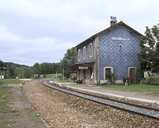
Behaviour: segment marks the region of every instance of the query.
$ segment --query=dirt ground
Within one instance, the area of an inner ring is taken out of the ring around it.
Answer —
[[[0,112],[0,128],[46,128],[36,112],[34,112],[30,103],[25,96],[23,92],[23,91],[22,87],[14,85],[12,86],[7,87],[8,93],[8,105],[7,103],[8,109],[4,112]]]
[[[101,105],[78,97],[72,96],[50,89],[49,88],[42,85],[37,81],[31,81],[33,82],[26,83],[23,88],[24,88],[25,95],[27,96],[29,100],[37,111],[39,112],[41,116],[48,124],[50,128],[159,128],[159,120],[149,118],[130,113],[116,109],[106,106]]]

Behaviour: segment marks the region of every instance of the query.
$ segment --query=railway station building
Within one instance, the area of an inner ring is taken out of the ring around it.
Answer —
[[[114,81],[116,83],[123,83],[124,78],[125,79],[129,79],[133,82],[137,81],[137,78],[139,78],[140,62],[139,63],[140,43],[141,39],[143,35],[122,21],[118,22],[117,21],[115,17],[111,17],[110,26],[107,28],[93,35],[87,39],[76,46],[77,54],[76,61],[74,67],[76,74],[77,81],[81,81],[82,83],[89,84],[106,83]]]

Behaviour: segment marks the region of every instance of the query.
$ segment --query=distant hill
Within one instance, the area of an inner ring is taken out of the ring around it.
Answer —
[[[0,73],[6,76],[4,77],[7,78],[16,78],[17,76],[21,78],[25,77],[29,78],[27,77],[31,77],[32,74],[31,71],[32,70],[30,66],[18,64],[16,63],[8,62],[0,61]]]
[[[5,62],[0,60],[0,67],[15,66],[16,67],[23,67],[30,68],[30,66],[19,64],[11,62]]]
[[[4,62],[5,64],[9,66],[10,65],[18,67],[21,67],[30,68],[30,66],[20,64],[9,62]]]

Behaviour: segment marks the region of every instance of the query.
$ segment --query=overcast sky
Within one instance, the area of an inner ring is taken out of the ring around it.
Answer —
[[[61,60],[64,55],[67,49],[72,47],[79,43],[83,40],[95,33],[109,26],[109,22],[110,16],[116,16],[118,19],[118,21],[122,20],[140,32],[143,33],[145,29],[145,26],[151,26],[155,24],[159,23],[159,0],[0,0],[0,59],[4,61],[16,62],[17,63],[31,65],[37,62],[57,62]]]

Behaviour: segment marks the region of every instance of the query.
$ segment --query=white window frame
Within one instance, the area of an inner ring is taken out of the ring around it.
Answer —
[[[105,78],[105,70],[107,69],[111,69],[111,73],[114,73],[114,71],[113,67],[109,66],[105,66],[104,69],[104,80],[108,80]]]
[[[136,71],[136,67],[128,67],[128,79],[130,76],[130,69],[133,68],[135,69],[135,76],[137,72]]]

